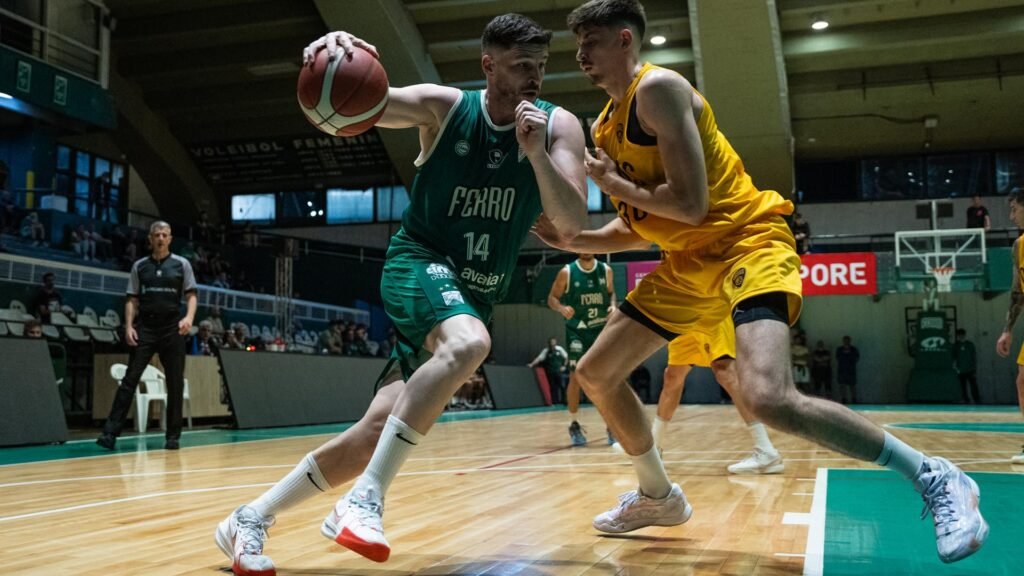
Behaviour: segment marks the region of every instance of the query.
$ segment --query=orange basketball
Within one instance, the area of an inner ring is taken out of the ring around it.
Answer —
[[[331,135],[344,136],[354,136],[362,133],[373,127],[383,114],[388,102],[388,78],[383,66],[370,52],[356,46],[351,59],[346,58],[339,47],[338,57],[329,62],[327,49],[322,49],[317,52],[313,66],[303,66],[298,79],[297,95],[300,106],[308,120],[319,129]]]

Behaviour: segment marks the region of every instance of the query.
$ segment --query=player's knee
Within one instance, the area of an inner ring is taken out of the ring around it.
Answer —
[[[474,369],[485,361],[490,350],[491,343],[489,335],[485,332],[462,335],[451,339],[446,345],[447,353],[451,361],[459,365],[472,366]]]
[[[597,376],[590,363],[585,358],[578,363],[575,373],[575,379],[578,384],[592,399],[600,393],[601,382]]]
[[[664,371],[663,378],[663,390],[669,392],[673,392],[677,391],[683,387],[684,382],[687,370],[683,367],[671,366],[667,366]]]

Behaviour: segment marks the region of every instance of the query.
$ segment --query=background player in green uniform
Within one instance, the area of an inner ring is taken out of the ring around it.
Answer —
[[[559,271],[549,293],[547,301],[549,307],[564,317],[566,321],[566,346],[569,357],[568,367],[570,376],[566,394],[567,408],[571,419],[569,433],[573,446],[585,446],[587,439],[576,417],[580,401],[580,386],[575,377],[575,368],[577,363],[591,346],[606,323],[609,315],[616,304],[612,269],[604,263],[597,261],[593,254],[579,253],[576,261],[568,264]],[[607,443],[614,444],[614,438],[609,430]]]
[[[483,32],[481,64],[488,84],[484,91],[466,91],[430,84],[389,89],[389,104],[378,126],[385,128],[418,128],[421,148],[410,204],[388,250],[381,286],[385,308],[400,333],[399,345],[366,416],[352,428],[306,456],[292,472],[251,504],[239,508],[220,524],[216,533],[217,545],[232,558],[235,574],[267,576],[275,573],[271,560],[261,553],[267,530],[277,512],[352,478],[370,461],[350,492],[337,503],[320,527],[323,535],[375,561],[385,561],[391,551],[382,531],[383,494],[414,446],[427,433],[453,393],[485,359],[491,346],[486,326],[492,304],[505,294],[521,243],[539,216],[569,239],[576,235],[586,220],[582,127],[574,116],[538,99],[551,33],[524,16],[509,14],[493,19]],[[336,61],[358,46],[377,54],[375,47],[344,32],[333,32],[308,46],[303,61],[310,63],[319,49],[327,49]]]

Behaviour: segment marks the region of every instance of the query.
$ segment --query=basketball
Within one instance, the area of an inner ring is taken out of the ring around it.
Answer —
[[[297,95],[299,103],[307,119],[319,129],[329,134],[339,136],[354,136],[369,130],[381,118],[388,102],[388,78],[383,66],[370,52],[356,46],[351,59],[345,57],[340,49],[334,61],[329,61],[327,49],[318,51],[313,66],[303,66],[298,79]]]

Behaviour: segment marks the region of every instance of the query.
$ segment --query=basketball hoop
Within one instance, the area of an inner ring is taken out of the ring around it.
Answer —
[[[955,274],[956,270],[954,267],[937,267],[930,270],[936,282],[937,293],[947,293],[951,292],[952,280]]]

